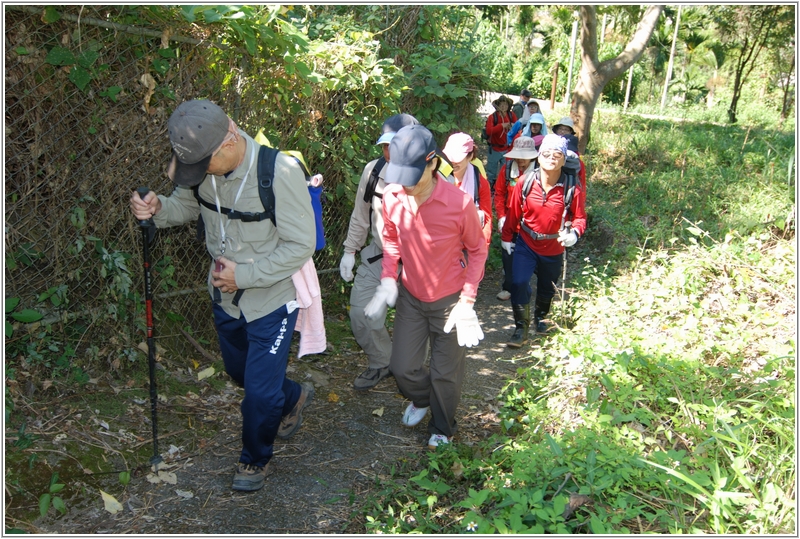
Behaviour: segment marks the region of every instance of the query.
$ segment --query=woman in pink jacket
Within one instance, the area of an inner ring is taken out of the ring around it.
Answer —
[[[476,346],[484,336],[473,307],[487,256],[487,246],[472,198],[449,182],[438,172],[439,159],[433,135],[422,125],[403,127],[390,142],[391,160],[387,167],[383,200],[384,226],[381,284],[365,310],[367,316],[380,316],[388,306],[396,306],[390,369],[402,394],[411,401],[404,413],[402,423],[410,428],[416,425],[430,412],[428,448],[449,443],[457,429],[455,414],[460,400],[465,368],[466,347]],[[431,353],[430,368],[425,365],[428,341]],[[402,257],[401,286],[397,285],[399,261]]]

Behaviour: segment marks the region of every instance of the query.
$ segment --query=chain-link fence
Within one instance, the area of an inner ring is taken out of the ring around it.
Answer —
[[[45,322],[80,319],[85,329],[99,330],[110,339],[132,344],[143,322],[141,317],[143,287],[140,231],[127,206],[131,191],[141,185],[166,194],[173,188],[165,173],[170,150],[166,128],[169,116],[179,102],[200,96],[215,100],[252,136],[264,125],[258,113],[264,106],[264,91],[245,92],[236,79],[249,75],[246,55],[229,55],[232,65],[208,67],[214,37],[170,37],[166,30],[173,21],[121,24],[124,6],[58,6],[59,17],[50,17],[44,7],[6,5],[5,9],[5,256],[6,298],[20,298],[20,307],[36,308],[45,314]],[[159,337],[180,336],[178,329],[188,326],[200,340],[213,341],[213,325],[205,283],[208,259],[203,243],[197,241],[194,225],[160,230],[152,248],[154,295]],[[348,190],[366,160],[356,158],[349,172],[331,165],[332,153],[305,156],[313,172],[325,171],[323,216],[328,246],[314,255],[324,293],[340,285],[337,268],[351,208]],[[303,109],[322,116],[342,99],[341,94],[316,90]],[[296,129],[297,119],[287,116],[283,123],[276,123],[271,114],[272,130],[282,134]],[[179,353],[186,343],[181,337],[169,345]],[[164,54],[178,46],[181,55]],[[158,69],[167,62],[169,69]]]

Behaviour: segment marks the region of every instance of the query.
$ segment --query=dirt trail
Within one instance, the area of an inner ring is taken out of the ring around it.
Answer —
[[[358,500],[377,474],[385,474],[397,458],[418,459],[427,451],[426,419],[415,428],[404,428],[399,421],[408,402],[399,395],[393,377],[383,381],[373,390],[361,393],[352,389],[352,381],[366,363],[366,358],[352,339],[339,344],[343,352],[336,355],[308,356],[290,361],[291,376],[297,380],[313,380],[317,397],[306,410],[303,426],[291,440],[276,442],[275,469],[262,490],[254,493],[241,493],[230,490],[233,466],[238,457],[240,417],[238,408],[241,391],[230,386],[218,392],[206,391],[195,402],[194,422],[219,429],[209,437],[208,429],[194,428],[161,440],[162,453],[172,445],[181,448],[170,460],[176,483],[150,483],[144,476],[150,471],[144,466],[125,489],[111,477],[107,488],[124,506],[115,516],[105,511],[98,495],[83,496],[84,502],[68,501],[69,513],[56,519],[53,511],[34,523],[36,532],[64,534],[125,533],[159,534],[322,533],[361,532],[351,528],[352,499]],[[500,275],[490,274],[481,283],[476,308],[486,337],[477,348],[467,350],[467,372],[457,419],[459,427],[455,442],[472,444],[500,430],[496,415],[498,392],[528,359],[514,360],[515,354],[504,345],[512,326],[509,303],[496,300]],[[160,416],[166,425],[175,408],[165,407]],[[523,358],[530,352],[525,347],[517,355]],[[146,423],[137,427],[146,432]]]

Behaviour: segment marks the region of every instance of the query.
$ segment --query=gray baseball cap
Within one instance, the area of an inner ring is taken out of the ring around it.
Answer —
[[[222,143],[229,131],[229,119],[226,113],[217,105],[207,100],[190,100],[180,104],[170,117],[168,124],[170,141],[173,151],[171,160],[168,167],[168,175],[177,185],[191,187],[200,184],[204,178],[213,153]]]
[[[386,169],[385,183],[413,187],[418,183],[429,161],[436,157],[437,147],[432,133],[422,125],[411,125],[402,128],[394,136],[390,143],[389,151],[391,156],[391,160]]]
[[[382,126],[382,133],[375,145],[385,144],[389,144],[396,133],[402,128],[408,125],[418,125],[420,122],[413,116],[409,114],[402,113],[394,115],[386,119]]]

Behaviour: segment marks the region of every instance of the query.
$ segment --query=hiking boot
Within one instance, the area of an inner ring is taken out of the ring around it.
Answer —
[[[402,424],[409,427],[413,427],[420,423],[420,421],[424,418],[428,411],[430,407],[425,407],[419,408],[415,407],[413,402],[408,405],[404,413],[402,420]]]
[[[278,438],[287,439],[293,435],[300,427],[302,423],[302,413],[305,407],[309,405],[314,396],[314,388],[312,383],[303,383],[300,396],[294,408],[285,416],[281,419],[281,423],[277,433]]]
[[[541,333],[546,333],[547,331],[547,324],[542,320],[536,319],[535,317],[534,322],[536,332]]]
[[[512,308],[515,324],[515,330],[512,336],[506,344],[510,348],[519,348],[528,342],[528,332],[530,321],[530,305],[512,304]]]
[[[499,300],[504,301],[509,300],[511,296],[510,292],[505,290],[502,290],[497,294],[496,298]]]
[[[388,367],[382,368],[368,368],[356,378],[353,385],[356,390],[367,390],[376,386],[379,381],[391,375],[391,373]]]
[[[547,315],[551,306],[552,298],[544,299],[537,297],[535,302],[534,315],[534,327],[536,332],[541,333],[547,333],[547,325],[543,320]]]
[[[238,462],[232,484],[232,490],[243,491],[255,491],[261,489],[264,485],[266,477],[272,473],[273,469],[269,462],[264,467]]]
[[[439,445],[448,444],[450,443],[452,438],[448,438],[447,436],[440,434],[433,434],[430,438],[428,444],[428,449],[435,450]]]

